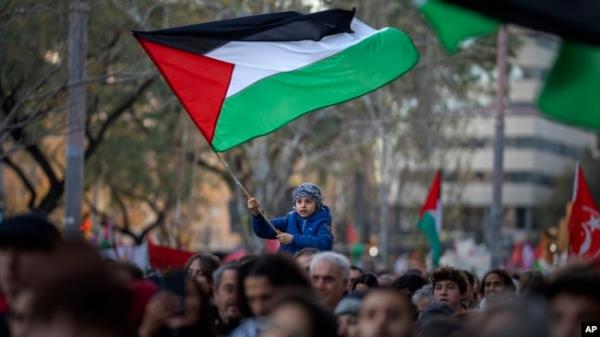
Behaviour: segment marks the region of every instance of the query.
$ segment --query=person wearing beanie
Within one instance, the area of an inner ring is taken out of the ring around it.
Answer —
[[[337,337],[358,337],[358,317],[362,296],[358,296],[354,294],[346,296],[339,302],[334,311],[337,323]]]
[[[23,328],[23,324],[14,319],[16,312],[25,310],[29,305],[30,294],[28,290],[31,286],[32,279],[39,274],[38,268],[45,263],[46,256],[58,245],[61,239],[60,233],[55,226],[44,217],[36,214],[30,213],[5,218],[0,221],[0,304],[0,331],[0,336],[18,335]],[[8,314],[9,306],[13,314],[12,316]],[[9,320],[11,324],[9,332]]]
[[[252,227],[257,236],[266,239],[277,239],[281,244],[279,251],[293,254],[304,248],[311,247],[323,251],[331,250],[333,243],[333,236],[331,230],[332,217],[329,208],[323,204],[323,198],[320,190],[317,185],[310,183],[302,183],[292,192],[293,205],[294,209],[284,216],[270,219],[271,223],[275,226],[277,232],[272,229],[261,214],[261,203],[255,198],[248,199],[247,205],[252,213]]]
[[[445,303],[432,302],[419,314],[418,321],[423,325],[433,318],[438,317],[451,317],[455,312],[453,308],[449,305]]]
[[[10,305],[12,297],[30,281],[30,274],[35,274],[35,269],[44,259],[48,252],[52,250],[57,246],[61,239],[60,233],[55,226],[43,217],[35,214],[24,214],[6,218],[0,223],[0,290],[7,298]]]

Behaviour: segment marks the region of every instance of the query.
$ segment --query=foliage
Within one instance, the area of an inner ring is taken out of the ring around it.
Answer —
[[[494,69],[494,39],[482,39],[457,56],[449,57],[442,52],[432,35],[408,0],[382,0],[362,1],[248,0],[194,1],[114,0],[110,1],[90,1],[89,43],[86,68],[88,83],[86,134],[86,189],[101,188],[109,191],[109,206],[97,207],[90,192],[86,196],[86,207],[101,215],[119,214],[117,228],[140,241],[150,228],[162,227],[166,238],[177,245],[181,237],[173,233],[178,202],[189,200],[199,183],[223,182],[234,194],[229,206],[233,228],[243,233],[247,245],[259,249],[249,233],[245,198],[207,146],[201,143],[195,130],[189,130],[190,120],[130,34],[130,30],[169,27],[256,13],[288,10],[313,11],[332,7],[357,8],[357,16],[374,27],[395,26],[407,32],[413,39],[422,56],[420,64],[404,77],[363,98],[311,114],[274,133],[229,151],[224,156],[245,186],[262,201],[269,214],[280,214],[290,209],[289,191],[299,179],[311,179],[335,193],[337,216],[354,219],[366,239],[381,216],[372,200],[384,205],[390,193],[396,200],[402,192],[404,182],[413,178],[406,163],[413,162],[425,172],[448,163],[446,153],[436,150],[448,145],[447,134],[462,127],[461,120],[447,114],[448,109],[470,108],[468,93],[479,84],[479,78]],[[19,178],[29,196],[28,207],[50,213],[60,211],[64,179],[64,146],[67,86],[66,69],[66,46],[68,22],[68,2],[51,0],[37,1],[10,1],[0,11],[0,46],[5,52],[0,55],[1,151],[2,160]],[[196,216],[193,202],[184,207],[189,220]],[[192,164],[198,169],[199,180],[190,182]],[[149,210],[153,217],[140,216],[140,209]],[[422,175],[415,180],[424,183],[429,177]]]

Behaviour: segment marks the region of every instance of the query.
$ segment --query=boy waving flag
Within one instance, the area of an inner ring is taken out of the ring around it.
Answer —
[[[336,9],[305,15],[295,12],[272,13],[147,32],[138,31],[134,34],[211,146],[217,152],[224,151],[251,139],[270,133],[308,112],[356,98],[377,89],[410,70],[418,61],[418,53],[409,37],[395,28],[373,29],[354,17],[354,11]]]

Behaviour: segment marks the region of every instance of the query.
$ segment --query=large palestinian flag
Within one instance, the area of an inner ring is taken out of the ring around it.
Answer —
[[[354,18],[354,11],[329,10],[306,15],[294,12],[273,13],[147,32],[133,32],[136,37],[166,80],[206,139],[215,151],[223,151],[256,137],[270,133],[308,112],[352,99],[377,89],[411,69],[418,62],[418,53],[409,37],[395,28],[374,29]]]

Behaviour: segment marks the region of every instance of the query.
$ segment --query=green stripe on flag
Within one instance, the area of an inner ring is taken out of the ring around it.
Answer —
[[[418,62],[419,56],[412,42],[406,34],[396,29],[388,28],[377,33],[356,44],[334,55],[293,71],[277,74],[261,80],[230,97],[225,101],[218,120],[212,145],[216,151],[224,151],[243,142],[272,132],[301,116],[314,110],[353,99],[381,87],[412,68]]]
[[[562,45],[558,56],[553,67],[548,76],[543,90],[538,99],[539,108],[549,117],[568,124],[600,130],[600,47],[566,41]]]
[[[458,49],[461,42],[467,39],[493,33],[499,28],[500,24],[499,22],[476,13],[476,12],[438,0],[427,0],[420,8],[420,10],[435,31],[443,47],[450,53],[455,53]]]
[[[432,263],[434,268],[439,266],[439,262],[441,254],[441,246],[438,234],[436,227],[436,223],[435,218],[430,212],[426,212],[423,216],[418,223],[418,227],[425,235],[430,245],[431,252],[432,256]]]

